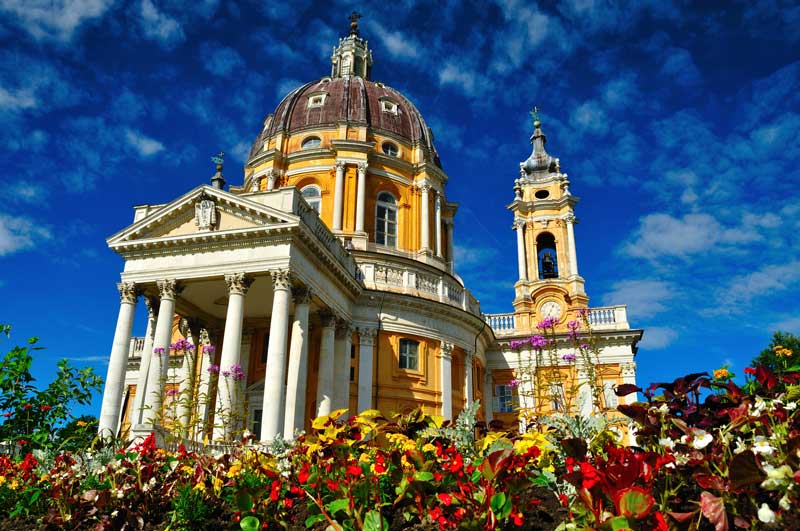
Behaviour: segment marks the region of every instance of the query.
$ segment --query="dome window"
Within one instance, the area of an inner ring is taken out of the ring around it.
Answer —
[[[310,185],[301,189],[301,195],[313,210],[315,210],[319,215],[321,212],[321,195],[320,188],[315,185]]]
[[[375,238],[376,243],[390,247],[396,247],[397,243],[397,201],[391,193],[387,192],[382,192],[377,195]]]
[[[399,366],[400,369],[404,369],[418,371],[419,369],[419,342],[408,339],[400,339]]]
[[[327,97],[327,93],[321,92],[323,93],[314,93],[308,96],[308,108],[315,108],[322,107],[325,102]]]
[[[396,144],[386,141],[388,142],[383,142],[382,146],[381,146],[383,153],[389,156],[393,157],[397,157],[399,152],[398,147]]]
[[[399,107],[396,102],[386,98],[381,98],[380,103],[381,101],[381,108],[382,112],[385,112],[397,115],[399,112]]]
[[[305,150],[308,149],[313,149],[321,147],[321,138],[314,136],[304,139],[300,147]]]

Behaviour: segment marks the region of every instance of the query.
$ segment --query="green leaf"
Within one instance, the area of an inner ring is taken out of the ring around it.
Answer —
[[[478,483],[480,479],[482,476],[482,474],[479,468],[476,468],[473,472],[470,479],[472,483]]]
[[[349,508],[349,501],[347,498],[343,498],[332,501],[325,506],[332,515],[339,511],[347,512]]]
[[[656,501],[649,492],[641,488],[635,487],[631,487],[621,491],[618,500],[619,510],[622,515],[626,517],[631,517],[635,519],[643,519],[649,514]]]
[[[260,520],[254,516],[250,515],[242,518],[240,522],[240,526],[243,531],[258,531],[260,528]]]
[[[249,512],[254,506],[253,498],[249,492],[242,490],[236,493],[236,503],[237,507],[240,512]]]
[[[415,481],[420,481],[425,482],[430,481],[434,479],[434,475],[430,472],[426,471],[417,471],[414,476]]]
[[[364,531],[377,531],[388,530],[389,527],[387,519],[383,517],[379,511],[371,510],[366,513],[364,520]]]
[[[617,516],[607,521],[607,523],[610,527],[612,531],[618,531],[629,530],[631,529],[631,525],[626,517],[622,516]]]
[[[504,492],[499,492],[492,496],[490,502],[490,506],[494,514],[499,517],[499,513],[500,514],[506,502],[506,496]]]
[[[305,521],[305,526],[306,528],[310,528],[315,524],[317,523],[325,520],[325,516],[322,514],[317,514],[315,515],[309,516]]]

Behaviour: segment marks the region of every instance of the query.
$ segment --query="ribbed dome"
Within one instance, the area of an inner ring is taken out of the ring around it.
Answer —
[[[266,120],[266,126],[254,143],[250,153],[251,158],[262,149],[266,140],[281,131],[291,134],[308,129],[323,127],[332,127],[343,121],[356,125],[365,125],[374,133],[387,133],[407,142],[412,145],[418,145],[423,148],[424,158],[440,166],[439,158],[433,143],[432,134],[417,108],[399,92],[381,83],[371,81],[359,76],[346,76],[333,78],[324,78],[307,84],[289,93]],[[324,95],[324,103],[319,106],[309,105],[309,98]],[[386,110],[385,100],[392,110]]]

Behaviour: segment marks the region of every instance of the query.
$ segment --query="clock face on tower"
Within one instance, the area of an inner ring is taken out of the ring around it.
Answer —
[[[560,317],[562,312],[561,305],[554,301],[547,301],[541,306],[540,311],[543,318],[552,318],[556,319]]]

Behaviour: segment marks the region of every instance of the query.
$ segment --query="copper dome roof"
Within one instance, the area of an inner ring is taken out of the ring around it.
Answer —
[[[433,141],[431,132],[417,108],[398,91],[381,83],[375,82],[356,75],[343,77],[324,78],[304,85],[288,94],[265,122],[266,126],[254,142],[250,154],[251,158],[261,150],[266,140],[281,131],[292,134],[308,129],[323,127],[332,127],[341,122],[367,126],[374,133],[386,133],[410,144],[422,146],[425,159],[441,166]],[[309,106],[309,97],[325,94],[324,104],[320,106]],[[397,106],[396,113],[382,109],[384,99]]]

